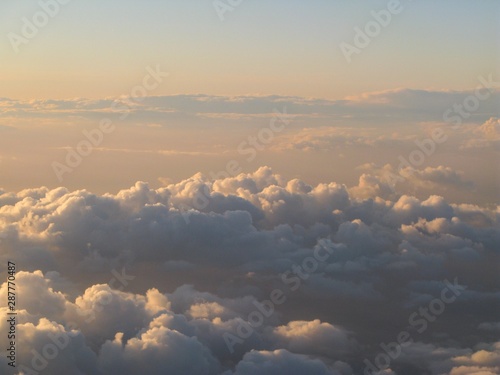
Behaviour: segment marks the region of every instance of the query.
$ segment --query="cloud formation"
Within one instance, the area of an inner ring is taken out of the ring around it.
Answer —
[[[244,120],[267,117],[276,109],[287,108],[287,113],[294,115],[298,120],[319,118],[340,119],[385,119],[385,121],[443,121],[443,113],[445,109],[462,102],[468,96],[474,94],[474,90],[451,91],[437,90],[394,89],[378,92],[369,92],[339,100],[276,95],[262,96],[221,96],[198,94],[192,95],[149,96],[140,102],[121,98],[87,99],[81,98],[58,100],[20,100],[0,97],[1,118],[11,118],[18,116],[38,118],[78,116],[90,118],[117,115],[121,116],[125,113],[131,114],[135,119],[139,113],[142,119],[146,119],[150,125],[163,123],[165,119],[186,119],[195,117],[209,119]],[[491,84],[488,88],[491,97],[482,103],[480,112],[473,114],[484,121],[498,113],[496,107],[499,91]],[[387,114],[392,114],[389,120]]]
[[[498,318],[491,306],[498,305],[499,208],[450,203],[435,194],[423,199],[384,188],[380,174],[364,174],[355,188],[332,182],[310,185],[299,179],[288,180],[264,166],[252,173],[212,180],[200,174],[155,190],[143,181],[115,194],[97,195],[84,190],[36,188],[0,195],[1,262],[15,261],[19,269],[16,280],[19,298],[19,363],[34,373],[109,374],[254,374],[297,373],[354,375],[364,373],[364,358],[373,361],[383,344],[395,339],[403,329],[411,333],[412,343],[385,368],[379,369],[381,374],[433,374],[499,373]],[[449,281],[465,290],[422,330],[423,322],[409,318],[441,296]],[[448,167],[420,169],[411,178],[424,184],[464,185],[463,176]],[[7,285],[0,287],[1,309],[5,312]],[[0,336],[6,336],[7,322],[0,323]]]

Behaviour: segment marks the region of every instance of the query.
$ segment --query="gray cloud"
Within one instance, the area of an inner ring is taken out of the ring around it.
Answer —
[[[384,373],[421,374],[423,370],[434,375],[497,371],[496,316],[491,306],[498,304],[498,250],[500,242],[498,208],[448,203],[444,198],[434,195],[423,199],[393,191],[384,191],[379,178],[366,175],[354,189],[333,182],[310,185],[298,179],[287,180],[265,166],[254,172],[213,181],[200,174],[155,190],[143,181],[115,194],[97,195],[87,191],[40,188],[0,194],[1,261],[15,260],[20,270],[17,277],[19,299],[20,363],[31,367],[32,349],[41,353],[53,337],[72,337],[58,356],[48,361],[47,373],[102,374],[172,373],[229,374],[280,373],[357,374],[363,371],[363,358],[373,358],[381,349],[379,343],[393,341],[401,330],[410,329],[414,341]],[[448,278],[468,288],[420,334],[409,321],[409,316],[440,296]],[[230,352],[224,335],[235,334],[274,290],[280,290],[285,299]],[[417,171],[418,179],[438,184],[463,184],[460,174],[444,166]],[[6,283],[0,289],[1,308],[5,310]],[[120,283],[115,278],[122,273],[134,276]],[[8,328],[6,322],[0,324],[0,336],[5,337]],[[318,252],[328,256],[310,263]]]

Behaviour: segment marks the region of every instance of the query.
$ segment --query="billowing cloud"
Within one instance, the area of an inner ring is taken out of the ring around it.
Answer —
[[[0,194],[1,262],[14,261],[17,267],[18,363],[36,372],[104,375],[118,373],[226,374],[305,373],[354,375],[364,372],[366,360],[374,362],[387,343],[395,341],[406,330],[413,343],[403,348],[379,374],[410,373],[450,374],[473,373],[498,373],[497,317],[491,306],[498,302],[499,208],[449,202],[437,194],[421,198],[399,192],[397,186],[389,186],[382,177],[391,167],[383,167],[370,174],[371,165],[365,167],[359,185],[351,188],[331,181],[312,185],[300,179],[286,179],[266,167],[245,174],[212,180],[201,174],[156,189],[142,181],[115,194],[98,195],[84,190],[38,188]],[[460,185],[466,182],[460,173],[445,166],[416,170],[411,178],[439,185]],[[7,283],[0,287],[1,308],[6,312]],[[9,329],[7,320],[0,324],[0,336],[5,337]]]
[[[253,351],[246,354],[242,361],[238,363],[234,375],[255,375],[259,374],[268,375],[283,373],[294,375],[304,374],[323,375],[338,375],[339,373],[329,369],[321,362],[317,360],[313,360],[301,355],[295,355],[283,349],[271,352],[267,351]]]

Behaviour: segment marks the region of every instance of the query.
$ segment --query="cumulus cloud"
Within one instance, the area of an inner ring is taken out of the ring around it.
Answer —
[[[414,342],[407,347],[402,349],[401,356],[395,361],[406,361],[422,371],[426,368],[430,368],[433,374],[445,374],[449,375],[464,374],[498,374],[500,369],[499,364],[499,359],[500,355],[498,342],[493,342],[489,344],[483,343],[479,343],[473,348],[464,349],[453,346],[443,347],[431,344],[419,342]]]
[[[292,321],[284,326],[279,326],[274,329],[272,333],[276,343],[279,347],[286,348],[293,352],[329,356],[334,358],[346,353],[350,353],[355,349],[356,343],[351,334],[328,323],[323,323],[317,319],[312,321]]]
[[[473,181],[464,181],[464,172],[456,171],[449,167],[439,166],[437,167],[427,167],[422,170],[418,170],[406,168],[399,172],[402,176],[408,179],[410,183],[429,189],[432,189],[441,186],[449,185],[461,188],[471,188],[473,185]]]
[[[470,149],[479,149],[492,148],[498,151],[500,147],[500,120],[496,117],[492,117],[479,126],[471,127],[469,133],[470,133],[470,137],[462,142],[461,149],[467,150]]]
[[[182,374],[217,374],[217,362],[206,348],[194,337],[188,337],[175,330],[171,330],[165,327],[153,327],[136,338],[132,338],[124,344],[122,340],[123,334],[117,333],[114,341],[108,341],[101,347],[99,362],[100,366],[105,373],[136,374],[142,373],[153,374],[163,374],[167,373]]]
[[[15,261],[17,268],[19,363],[35,371],[42,367],[51,373],[92,374],[184,373],[219,374],[311,373],[352,375],[362,373],[365,358],[376,358],[381,343],[396,339],[399,332],[408,328],[414,341],[383,373],[427,372],[433,375],[471,373],[498,373],[497,316],[490,306],[498,301],[499,208],[447,202],[442,196],[432,195],[421,198],[400,192],[381,178],[384,168],[371,174],[367,165],[358,186],[350,187],[330,181],[313,185],[299,179],[286,179],[265,166],[251,173],[212,180],[201,174],[155,189],[143,181],[115,194],[98,195],[84,190],[38,188],[0,194],[1,262]],[[443,312],[428,319],[425,331],[410,317],[441,297],[449,281],[465,288]],[[444,166],[414,171],[412,179],[442,185],[464,185],[462,174]],[[0,308],[6,312],[7,283],[0,287]],[[6,321],[0,323],[0,336],[5,337],[9,328]],[[51,357],[54,344],[58,354]]]
[[[330,370],[320,361],[310,359],[304,356],[293,354],[283,349],[271,352],[267,351],[253,351],[246,354],[242,361],[238,363],[236,370],[231,374],[238,375],[255,375],[259,374],[268,375],[284,373],[292,375],[306,374],[321,375],[340,375],[337,371]]]
[[[451,192],[461,193],[474,190],[475,186],[474,182],[465,178],[465,173],[447,166],[427,167],[420,169],[409,166],[401,167],[397,169],[391,165],[387,164],[381,167],[373,163],[366,163],[356,168],[364,173],[359,177],[358,185],[354,186],[349,189],[350,194],[354,197],[361,198],[374,198],[381,197],[392,200],[396,199],[398,196],[397,192],[404,192],[415,195],[422,196],[433,194],[438,194],[447,195]]]
[[[498,140],[500,137],[500,119],[493,117],[491,118],[476,129],[475,128],[474,133],[480,134],[484,136],[486,138],[492,140]]]

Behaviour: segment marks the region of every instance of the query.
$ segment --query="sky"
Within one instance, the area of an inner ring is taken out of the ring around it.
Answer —
[[[500,279],[500,2],[491,0],[396,1],[130,0],[3,0],[0,9],[0,373],[12,375],[109,375],[113,374],[296,375],[500,375]],[[16,311],[14,329],[5,317]],[[9,287],[8,278],[15,277],[15,295]]]
[[[364,92],[407,87],[418,89],[467,89],[475,86],[475,76],[498,70],[498,40],[498,4],[494,1],[429,1],[401,2],[402,10],[363,52],[362,58],[355,58],[347,65],[338,44],[344,42],[353,43],[355,26],[361,27],[372,18],[370,11],[386,8],[387,2],[379,1],[357,2],[329,1],[243,1],[234,10],[223,13],[224,21],[220,20],[211,1],[108,1],[104,2],[90,1],[71,1],[60,10],[18,54],[14,53],[7,37],[2,38],[0,45],[2,52],[2,95],[19,99],[59,99],[71,97],[97,98],[120,95],[135,83],[134,76],[140,75],[147,64],[159,63],[172,74],[168,84],[161,87],[156,94],[161,95],[206,93],[219,95],[274,94],[339,99]],[[2,2],[2,35],[21,32],[23,17],[31,18],[40,7],[36,1],[7,1]]]

